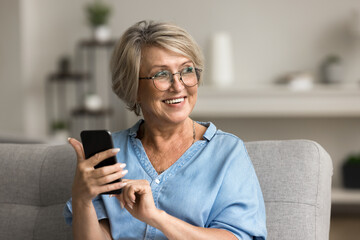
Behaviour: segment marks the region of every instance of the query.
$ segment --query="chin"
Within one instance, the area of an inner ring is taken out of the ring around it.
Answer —
[[[168,118],[170,122],[176,123],[180,123],[185,121],[189,116],[191,112],[188,111],[186,112],[172,113],[167,115],[167,119]]]

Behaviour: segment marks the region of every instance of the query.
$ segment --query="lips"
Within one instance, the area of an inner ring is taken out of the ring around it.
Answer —
[[[185,99],[185,97],[178,97],[180,98],[176,98],[163,100],[164,103],[169,104],[178,104],[184,101]]]

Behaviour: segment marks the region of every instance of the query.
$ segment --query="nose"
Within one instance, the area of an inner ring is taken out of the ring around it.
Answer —
[[[179,72],[178,73],[174,73],[172,77],[173,77],[172,85],[171,85],[170,89],[174,90],[174,91],[178,92],[180,91],[185,87],[181,79],[181,76]]]

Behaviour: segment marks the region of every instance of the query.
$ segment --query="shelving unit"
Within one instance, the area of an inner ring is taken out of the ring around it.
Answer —
[[[67,72],[50,74],[46,82],[46,95],[47,117],[50,123],[50,127],[53,128],[52,124],[53,125],[59,124],[63,124],[63,127],[68,127],[71,113],[70,114],[70,109],[75,107],[79,107],[78,105],[81,101],[82,96],[80,94],[76,95],[73,93],[80,93],[84,92],[85,85],[89,80],[89,75],[84,73],[76,72],[72,72]],[[71,86],[73,94],[69,94],[68,90]],[[54,129],[50,129],[50,132],[54,131]]]
[[[332,190],[332,194],[331,198],[332,202],[332,215],[333,217],[340,216],[351,216],[355,217],[359,220],[360,212],[360,189],[351,189],[337,188],[333,188]]]
[[[100,94],[99,89],[103,86],[99,86],[98,79],[101,78],[108,81],[110,84],[110,76],[108,75],[99,77],[96,71],[98,62],[97,61],[99,51],[105,52],[106,56],[106,63],[105,65],[107,69],[111,53],[116,41],[112,40],[101,42],[90,39],[91,40],[83,40],[78,43],[76,50],[77,60],[78,68],[85,72],[89,72],[89,84],[87,87],[86,92],[94,93],[100,95],[104,103],[102,108],[98,110],[94,111],[89,110],[82,106],[72,111],[72,118],[75,120],[73,124],[74,132],[79,132],[84,129],[103,128],[108,129],[110,125],[110,118],[113,113],[112,107],[110,104],[108,91],[104,94]],[[110,85],[106,85],[105,89],[110,89]]]
[[[309,91],[294,92],[283,86],[274,86],[269,86],[235,89],[218,89],[213,87],[203,86],[199,86],[198,100],[192,116],[197,117],[205,116],[210,117],[263,117],[360,117],[360,86],[322,86],[320,85]]]
[[[332,204],[337,205],[349,204],[354,205],[359,205],[360,207],[360,189],[351,189],[337,188],[333,188],[332,191]]]
[[[82,129],[106,129],[110,128],[113,112],[109,96],[110,88],[110,76],[108,68],[110,55],[116,42],[112,40],[104,42],[100,42],[93,40],[81,40],[75,48],[76,56],[71,69],[69,59],[62,66],[60,61],[58,73],[50,74],[46,82],[47,106],[48,119],[53,128],[58,125],[70,132],[71,135],[77,137]],[[98,95],[102,101],[101,109],[91,109],[85,107],[86,98],[89,93]],[[105,66],[98,66],[99,62],[104,63]],[[100,53],[105,53],[105,57],[101,58]]]

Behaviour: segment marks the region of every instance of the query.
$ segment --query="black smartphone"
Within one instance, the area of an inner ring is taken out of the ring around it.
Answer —
[[[86,159],[90,158],[91,157],[97,153],[110,149],[114,148],[113,142],[112,139],[111,134],[109,131],[105,130],[83,130],[80,135],[84,149]],[[117,161],[116,156],[114,156],[104,160],[95,166],[95,168],[98,168],[115,164]],[[119,194],[122,192],[122,188],[117,190],[111,191],[103,193],[101,194]],[[121,180],[121,178],[109,183],[109,184],[122,181]]]

